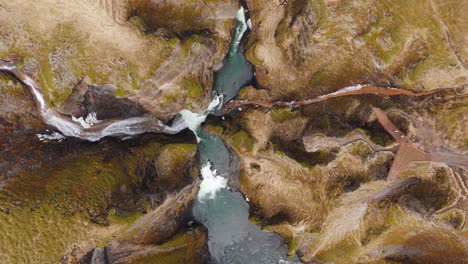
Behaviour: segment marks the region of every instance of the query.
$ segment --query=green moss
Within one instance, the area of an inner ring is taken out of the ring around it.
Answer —
[[[42,207],[31,213],[29,210],[16,207],[12,213],[8,214],[0,213],[0,227],[3,231],[0,235],[0,243],[2,259],[7,263],[52,263],[60,258],[64,251],[66,246],[70,246],[74,242],[78,242],[84,240],[86,236],[87,227],[82,217],[78,216],[70,217],[64,217],[53,208],[47,207]]]
[[[168,44],[171,46],[175,46],[180,43],[180,42],[179,38],[173,37],[175,38],[172,38],[170,39]]]
[[[175,235],[168,241],[160,245],[161,248],[169,248],[185,244],[193,238],[187,233],[183,231],[179,232]]]
[[[437,216],[437,218],[447,223],[453,227],[457,229],[458,228],[462,228],[465,221],[465,216],[462,210],[458,209],[453,209],[446,212],[439,216]]]
[[[3,204],[14,204],[20,202],[23,206],[34,207],[46,204],[58,210],[67,215],[72,215],[79,212],[86,211],[93,217],[106,218],[108,208],[112,201],[112,194],[119,191],[125,185],[127,190],[133,184],[139,182],[139,176],[134,174],[135,169],[129,168],[136,158],[131,156],[126,157],[125,162],[121,162],[123,157],[118,155],[109,159],[109,157],[105,157],[91,153],[83,152],[80,156],[68,155],[62,159],[57,160],[52,166],[42,167],[38,170],[32,172],[26,169],[22,170],[18,176],[12,179],[0,194],[0,202]]]
[[[40,166],[34,170],[22,170],[19,175],[11,179],[0,193],[0,229],[9,231],[0,233],[1,258],[8,263],[54,263],[75,244],[88,243],[96,243],[100,246],[104,246],[112,237],[121,233],[140,217],[142,213],[130,211],[117,215],[114,210],[110,210],[116,203],[127,202],[120,197],[127,199],[134,194],[134,186],[139,184],[140,178],[135,172],[140,160],[148,157],[153,158],[157,152],[161,150],[161,144],[153,141],[143,146],[135,147],[129,152],[120,152],[109,150],[113,155],[100,154],[93,146],[84,147],[79,153],[73,152],[54,160],[46,166]],[[194,144],[180,144],[179,149],[194,149]],[[101,226],[90,221],[102,223],[109,226]]]
[[[128,169],[128,171],[135,172],[140,164],[140,161],[148,161],[154,158],[161,150],[163,146],[164,145],[157,141],[151,141],[144,145],[133,148],[133,154],[130,158],[126,159],[126,166]]]
[[[258,58],[255,53],[256,47],[254,46],[258,45],[256,43],[252,41],[253,42],[249,42],[250,45],[246,52],[246,58],[253,64],[257,66],[259,66],[263,65],[264,61]]]
[[[11,76],[6,74],[7,73],[0,72],[0,90],[2,94],[9,94],[13,96],[25,96],[25,91],[23,87],[20,82],[15,82],[15,80]]]
[[[145,32],[147,31],[147,27],[144,22],[140,18],[136,16],[133,16],[128,19],[128,22],[139,31],[141,32]]]
[[[457,106],[444,111],[440,112],[441,114],[444,126],[446,128],[447,134],[448,137],[452,137],[455,133],[461,129],[460,126],[462,123],[463,117],[465,116],[468,111],[468,103],[464,103],[462,104]]]
[[[0,234],[0,248],[2,248],[0,255],[5,263],[17,264],[28,263],[55,263],[66,253],[70,251],[73,245],[79,245],[83,243],[92,243],[93,240],[100,240],[107,241],[115,234],[121,232],[130,225],[126,224],[112,224],[108,227],[104,227],[91,223],[86,216],[80,213],[70,216],[64,216],[62,212],[51,206],[45,204],[32,211],[27,208],[16,206],[11,213],[7,214],[0,212],[0,227],[3,231]]]
[[[186,78],[185,78],[182,85],[186,89],[188,98],[191,100],[195,100],[199,99],[202,96],[203,90],[202,86],[201,88],[201,83],[199,79],[195,76],[191,76]]]
[[[253,215],[249,217],[249,221],[253,224],[258,225],[256,226],[261,226],[263,225],[263,221],[262,220],[259,216],[255,215]],[[242,180],[241,182],[241,186],[246,186],[242,184]],[[244,184],[246,183],[244,180]]]
[[[157,254],[153,254],[147,255],[137,259],[131,261],[129,264],[146,264],[150,263],[155,264],[182,264],[187,263],[186,260],[186,252],[185,248],[176,248],[171,251]]]
[[[333,246],[333,248],[319,252],[317,256],[321,261],[326,262],[334,262],[338,260],[338,259],[343,260],[348,259],[352,256],[357,254],[359,252],[359,248],[357,244],[355,239],[351,237],[348,237],[343,239],[338,243]],[[351,263],[349,262],[343,262],[346,263]]]
[[[39,82],[43,90],[44,97],[47,103],[48,102],[49,102],[49,106],[52,106],[51,93],[51,89],[52,91],[54,86],[53,83],[53,78],[54,78],[48,62],[47,61],[43,61],[40,68],[39,75]]]
[[[164,108],[178,101],[180,97],[180,95],[179,91],[176,91],[172,90],[170,91],[166,91],[159,97],[164,101],[160,102],[159,106]]]
[[[276,107],[272,109],[271,113],[273,121],[280,122],[290,119],[297,116],[300,112],[292,110],[294,109],[292,108],[280,107]]]
[[[118,230],[112,233],[112,236],[108,236],[103,239],[98,243],[97,243],[96,247],[101,248],[105,246],[110,240],[117,236],[118,236],[123,233],[139,219],[143,214],[139,212],[132,214],[124,216],[122,216],[116,215],[114,208],[109,213],[109,224],[112,226],[119,226]]]
[[[131,261],[130,264],[144,264],[151,263],[158,264],[181,263],[179,264],[192,263],[202,263],[200,247],[204,244],[204,236],[200,230],[182,230],[168,241],[158,247],[158,251],[155,252]]]
[[[224,130],[224,127],[222,125],[208,124],[204,127],[207,132],[221,136]]]
[[[233,146],[235,150],[241,153],[244,152],[251,152],[253,149],[253,141],[247,132],[246,132],[242,130],[232,136],[228,138],[227,139],[229,143]]]
[[[289,258],[293,257],[296,253],[296,252],[300,245],[298,240],[296,239],[292,239],[288,244],[288,256]]]
[[[367,158],[372,152],[372,151],[369,146],[364,142],[360,141],[351,145],[350,149],[349,150],[352,155],[354,155],[358,156],[362,158]]]
[[[318,25],[321,29],[327,21],[327,14],[326,5],[324,0],[319,0],[317,1],[310,1],[311,6],[312,10],[314,13],[316,18],[317,18]]]
[[[116,89],[115,96],[118,97],[124,97],[130,93],[126,90],[120,87]]]

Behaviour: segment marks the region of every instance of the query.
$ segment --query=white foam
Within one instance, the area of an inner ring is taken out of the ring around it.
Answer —
[[[171,126],[166,126],[161,122],[160,122],[163,127],[164,125],[164,132],[170,134],[175,134],[187,128],[188,128],[188,126],[184,119],[181,117],[177,116],[174,120]]]
[[[66,138],[60,133],[58,132],[54,132],[51,134],[36,134],[36,136],[40,139],[38,140],[45,141],[56,141],[61,142],[61,141]]]
[[[203,165],[201,169],[201,173],[203,178],[202,182],[200,184],[200,189],[197,196],[200,201],[202,201],[205,199],[214,199],[218,191],[227,187],[227,179],[216,174],[216,170],[211,170],[211,165],[208,161],[207,163]]]
[[[216,95],[210,103],[206,111],[204,111],[208,113],[207,114],[211,113],[218,109],[218,107],[222,105],[223,99],[223,94],[219,94],[221,95]]]
[[[91,127],[96,124],[100,123],[102,121],[97,119],[97,116],[95,112],[92,112],[91,114],[90,112],[86,118],[81,117],[77,118],[73,116],[72,115],[72,120],[75,122],[79,123],[83,128],[87,129]]]
[[[39,91],[35,84],[35,82],[29,77],[27,75],[23,81],[26,85],[30,87],[36,99],[39,103],[39,104],[41,111],[45,111],[46,109],[46,104],[43,96]]]
[[[241,6],[236,15],[236,19],[237,23],[240,23],[240,25],[236,30],[235,39],[233,39],[233,43],[236,50],[239,45],[240,42],[244,33],[247,29],[248,26],[246,22],[245,16],[245,12],[243,7]]]
[[[0,70],[5,70],[10,71],[16,68],[15,66],[3,65],[1,65],[0,68]]]
[[[111,135],[135,135],[140,134],[145,132],[145,130],[144,123],[148,120],[144,117],[132,117],[127,119],[118,121],[115,122],[110,124],[101,131],[98,136],[101,138]]]
[[[197,139],[197,142],[200,142],[200,138],[198,134],[199,133],[198,131],[202,123],[204,123],[208,115],[214,112],[222,104],[223,96],[222,94],[218,96],[215,96],[211,102],[206,110],[199,113],[194,113],[186,109],[183,110],[179,112],[179,113],[185,122],[188,127],[195,135]]]

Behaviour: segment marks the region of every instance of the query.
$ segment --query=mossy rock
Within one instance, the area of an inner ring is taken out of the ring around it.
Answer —
[[[163,147],[158,153],[153,163],[153,167],[156,172],[155,178],[153,183],[149,184],[155,187],[155,190],[164,191],[172,191],[182,187],[192,181],[186,171],[190,160],[194,158],[196,145],[192,144],[170,144]]]
[[[201,228],[194,228],[196,229],[183,230],[177,234],[170,240],[159,246],[160,252],[136,258],[128,263],[135,264],[144,264],[148,263],[161,264],[177,263],[186,264],[200,264],[205,263],[205,259],[207,258],[206,235]]]

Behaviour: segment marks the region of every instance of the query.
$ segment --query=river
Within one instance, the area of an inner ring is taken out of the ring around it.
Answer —
[[[275,263],[299,263],[297,256],[289,260],[287,246],[279,235],[273,232],[265,232],[249,221],[249,205],[238,189],[239,165],[237,154],[226,145],[222,139],[203,130],[202,125],[207,115],[212,114],[221,108],[223,104],[236,96],[240,88],[253,80],[253,68],[243,55],[242,39],[247,29],[244,9],[242,7],[238,12],[236,18],[236,30],[223,66],[215,75],[213,90],[214,99],[208,108],[201,113],[192,113],[187,110],[182,110],[181,115],[197,138],[199,163],[203,180],[200,185],[200,190],[192,209],[193,217],[208,229],[208,245],[212,263],[237,263],[241,264],[252,263],[266,264]]]

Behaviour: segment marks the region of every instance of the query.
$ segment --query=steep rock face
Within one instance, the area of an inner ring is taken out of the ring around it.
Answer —
[[[301,98],[314,96],[358,83],[400,87],[412,90],[424,90],[448,87],[461,87],[468,82],[468,70],[466,66],[466,48],[461,43],[462,35],[466,35],[467,18],[458,12],[467,12],[468,5],[463,1],[321,1],[294,0],[279,1],[249,0],[248,4],[252,22],[252,29],[247,54],[248,58],[256,67],[257,79],[260,86],[270,89],[270,99],[287,98]]]
[[[226,43],[230,38],[230,31],[232,24],[232,16],[236,13],[239,6],[238,2],[232,0],[216,1],[204,1],[198,0],[192,1],[172,0],[168,1],[154,0],[130,0],[130,10],[132,15],[135,15],[142,19],[150,30],[164,29],[169,33],[185,36],[197,33],[205,34],[209,35],[212,34],[217,38],[223,39]],[[156,15],[154,14],[164,14],[164,16]]]
[[[41,120],[40,113],[36,112],[36,107],[32,97],[27,90],[25,90],[21,84],[6,74],[0,73],[0,130],[6,134],[12,133],[25,134],[32,130],[42,128],[44,127]],[[2,137],[0,140],[1,143],[8,143],[5,141],[8,137]],[[3,145],[4,150],[7,146]]]
[[[65,101],[60,105],[59,109],[60,113],[67,115],[78,117],[86,117],[91,114],[96,114],[96,118],[99,120],[113,119],[134,117],[143,115],[148,112],[137,103],[126,98],[120,98],[115,96],[116,91],[114,86],[108,85],[95,86],[87,84],[88,80],[83,80],[74,87],[71,93]]]
[[[212,79],[212,71],[222,60],[227,50],[237,6],[233,1],[211,5],[187,2],[172,11],[140,14],[137,10],[151,10],[148,3],[133,1],[60,1],[44,0],[31,3],[26,1],[0,1],[0,56],[22,62],[27,73],[39,81],[44,91],[46,99],[50,105],[60,106],[83,77],[88,77],[89,84],[96,85],[108,84],[114,87],[116,96],[129,98],[166,121],[180,110],[187,107],[193,110],[202,109],[209,99]],[[157,30],[174,29],[169,22],[176,24],[182,20],[187,26],[180,30],[190,32],[186,34],[159,34]],[[149,23],[154,17],[164,20],[165,24],[152,23],[151,31],[146,30],[142,20],[132,15],[140,15]],[[189,17],[183,12],[192,8],[199,10]],[[210,26],[205,27],[205,20]],[[215,24],[217,28],[209,28]]]
[[[164,255],[165,248],[163,243],[166,242],[177,233],[186,222],[191,210],[191,203],[195,200],[198,190],[199,181],[195,180],[192,184],[184,188],[175,195],[166,199],[157,209],[141,218],[132,226],[121,235],[109,242],[105,248],[106,255],[111,263],[128,263],[139,259],[151,257],[156,258],[160,255]],[[198,239],[201,243],[191,247],[204,247],[205,241],[205,236],[202,230],[198,230]],[[196,258],[189,260],[196,261]],[[160,247],[155,245],[161,245]]]

